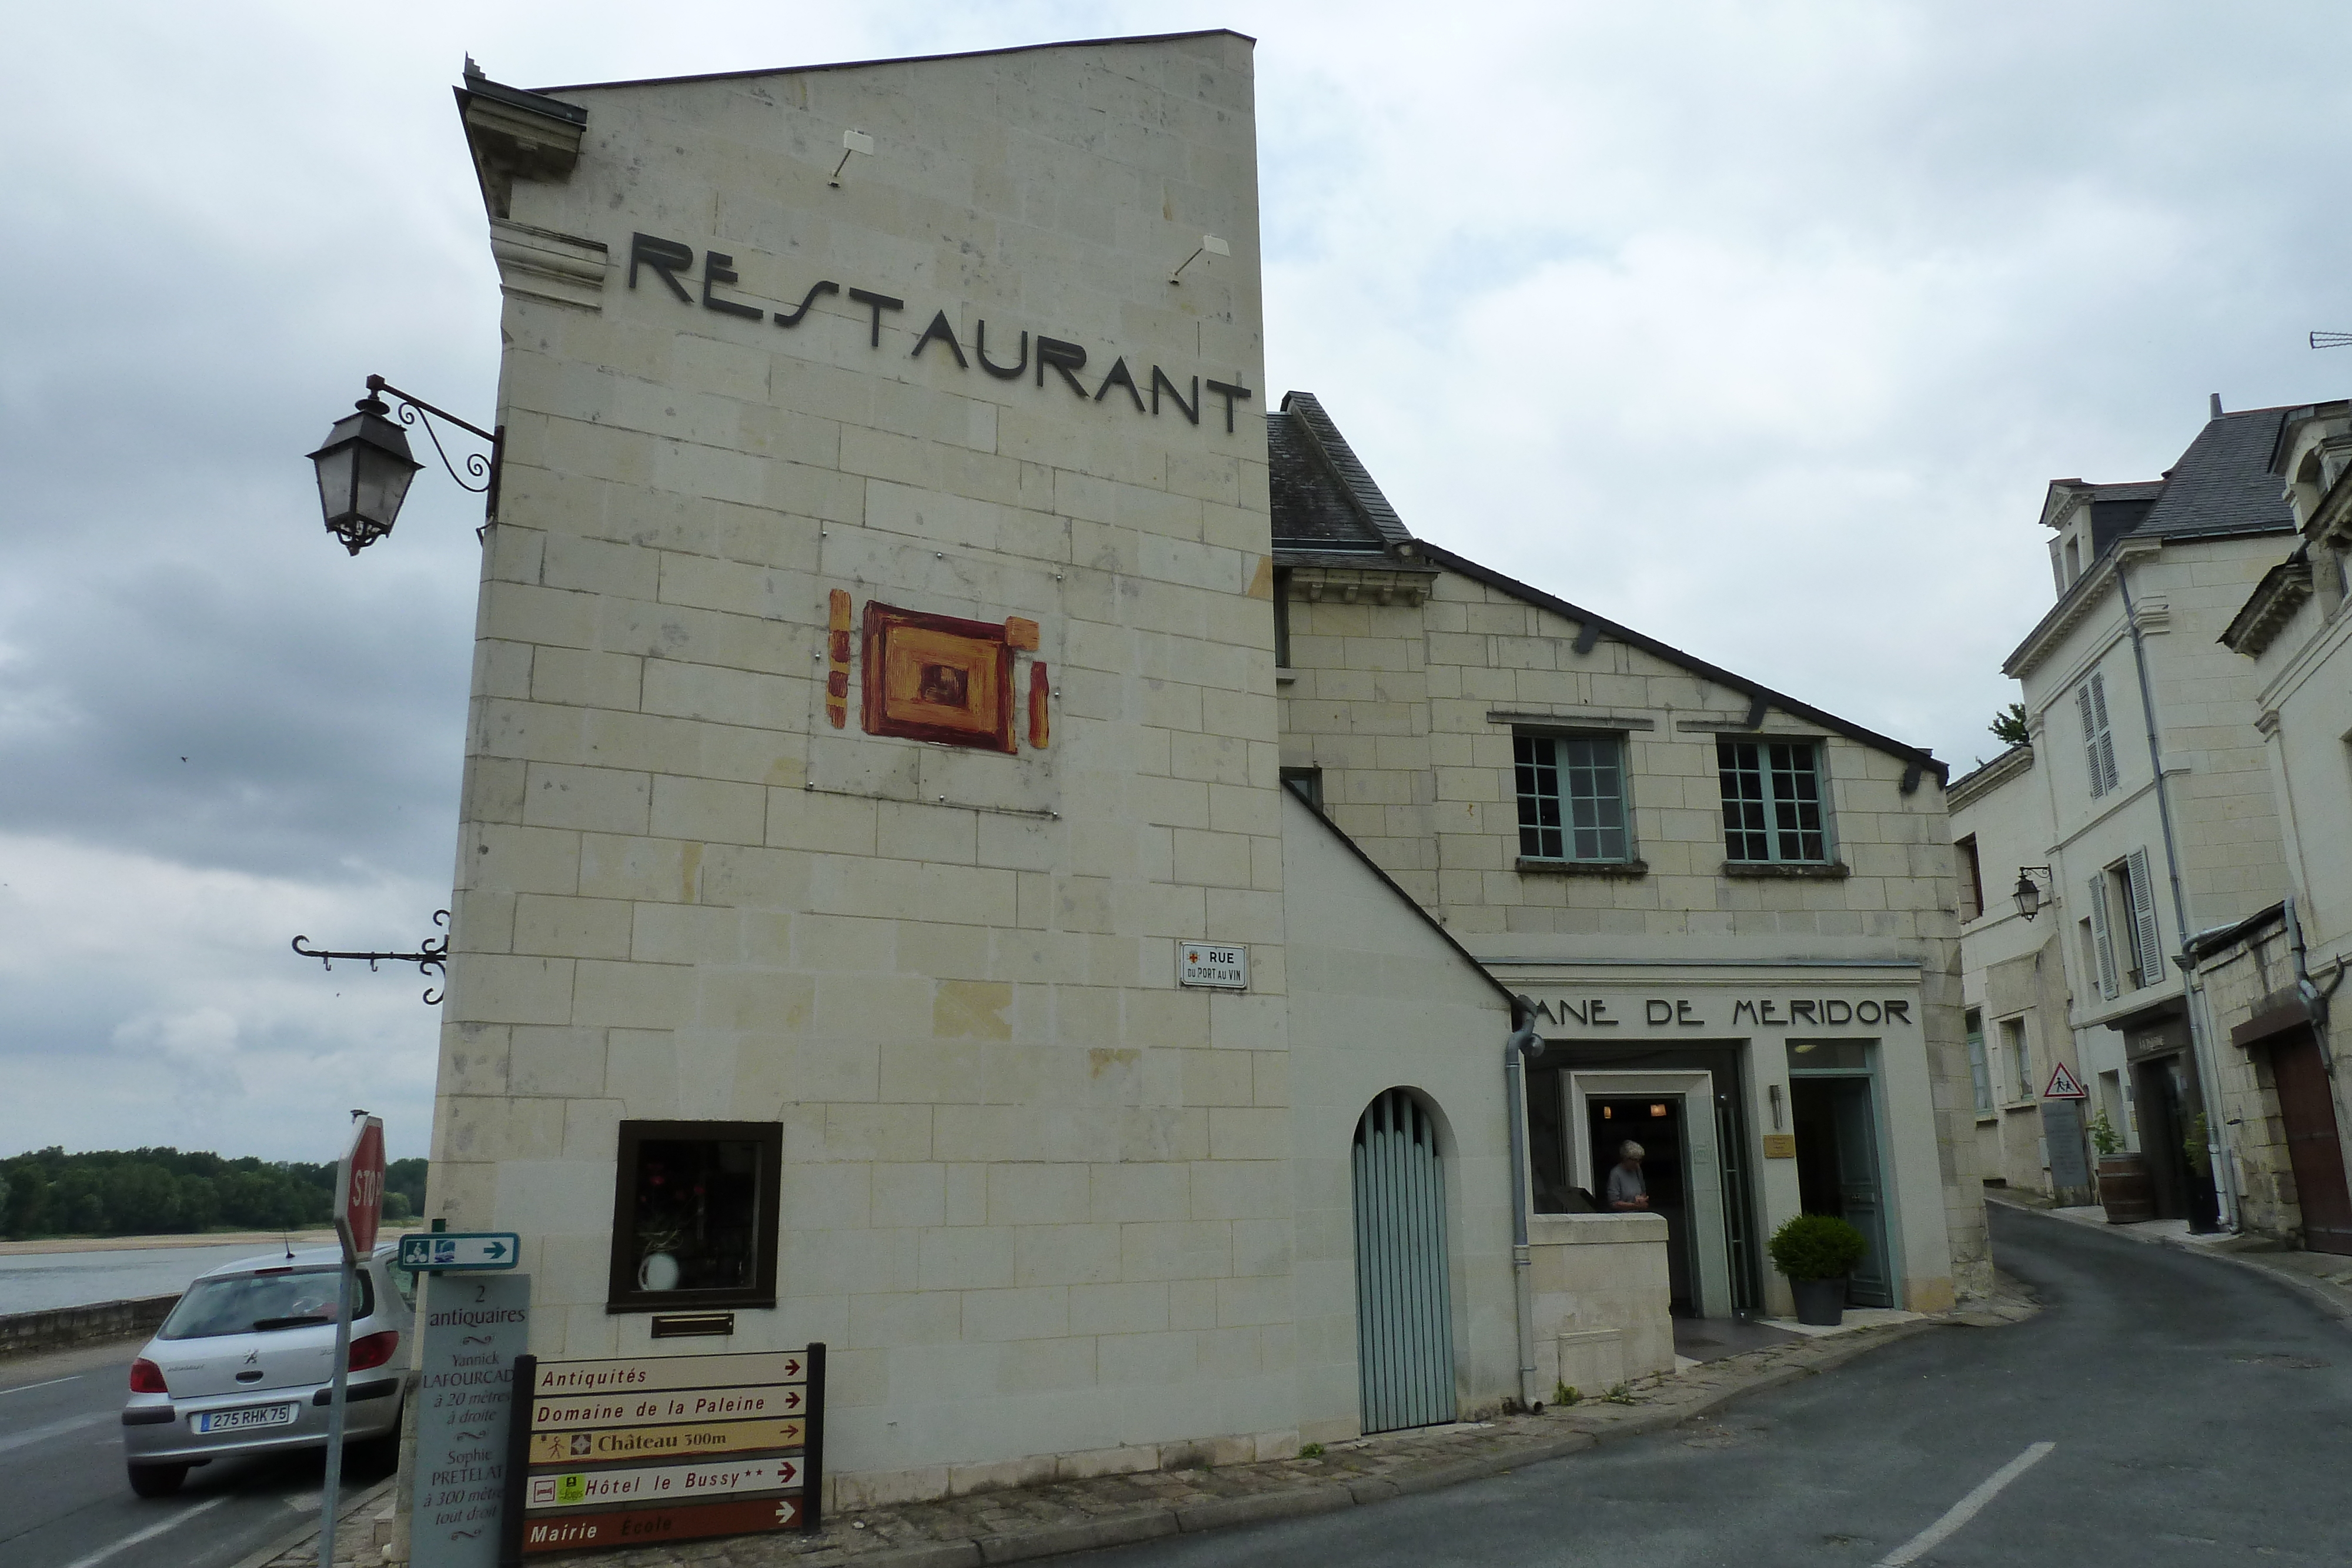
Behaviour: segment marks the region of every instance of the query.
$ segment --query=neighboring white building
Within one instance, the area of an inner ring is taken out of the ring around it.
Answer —
[[[1292,548],[1313,512],[1377,494],[1323,470],[1264,392],[1251,43],[1218,31],[922,59],[524,91],[470,76],[460,94],[503,289],[499,496],[484,561],[429,1202],[453,1227],[520,1231],[535,1293],[531,1349],[551,1359],[830,1346],[828,1480],[836,1507],[1159,1465],[1255,1458],[1672,1369],[1671,1294],[1715,1316],[1784,1300],[1756,1256],[1765,1230],[1825,1182],[1874,1229],[1879,1299],[1932,1312],[1990,1281],[1970,1142],[1939,763],[1445,553],[1376,528],[1309,561]],[[1678,1245],[1672,1215],[1559,1213],[1592,1165],[1563,1106],[1674,1105],[1683,1147],[1657,1168],[1708,1211],[1706,1245]],[[1515,745],[1614,735],[1632,813],[1607,855],[1521,842]],[[1538,1063],[1538,1213],[1513,1163],[1503,1059],[1517,990],[1563,1043]]]
[[[2274,902],[2286,878],[2285,852],[2257,716],[2257,674],[2218,641],[2295,528],[2271,469],[2287,410],[2222,413],[2217,398],[2207,425],[2160,480],[2119,486],[2053,481],[2044,506],[2057,601],[2002,666],[2021,684],[2032,738],[2032,766],[1989,782],[1973,812],[2016,845],[2017,861],[1979,858],[1988,903],[2025,867],[2047,864],[2045,928],[2060,935],[2072,1010],[2071,1039],[2035,1039],[2052,1022],[2051,994],[2017,1017],[2037,1080],[2063,1061],[2082,1079],[2128,1148],[2146,1155],[2160,1215],[2233,1218],[2234,1171],[2224,1163],[2220,1188],[2200,1168],[2227,1143],[2211,1031],[2178,956],[2194,933],[2231,925]],[[2035,936],[1988,918],[1963,935],[1964,971],[1988,976],[1987,1008],[2021,1002],[2021,990],[1996,999],[1990,979]],[[2040,790],[2047,807],[1996,800],[2019,790]],[[2028,848],[2046,810],[2047,852]]]
[[[2053,831],[2049,791],[2034,774],[2036,752],[2030,745],[2017,745],[1951,784],[1947,793],[1956,852],[1963,964],[1962,982],[1979,1166],[1989,1183],[2032,1190],[2075,1203],[2092,1203],[2084,1122],[2104,1113],[2111,1128],[2128,1121],[2117,1075],[2093,1080],[2098,1097],[2088,1108],[2042,1099],[2054,1066],[2072,1046],[2063,918],[2054,908],[2024,915],[2014,891],[2018,877],[2026,876],[2041,898],[2048,894]]]

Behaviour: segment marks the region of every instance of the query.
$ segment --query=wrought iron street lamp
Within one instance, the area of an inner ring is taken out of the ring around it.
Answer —
[[[2038,915],[2044,895],[2034,879],[2037,873],[2044,881],[2052,877],[2051,866],[2020,867],[2018,882],[2013,891],[2018,909],[2021,917],[2030,922]]]
[[[421,426],[446,470],[462,488],[486,496],[485,526],[495,520],[504,429],[486,430],[389,384],[381,376],[368,376],[368,395],[355,403],[355,412],[336,423],[320,448],[310,455],[316,470],[326,528],[353,555],[391,532],[414,476],[424,466],[414,458],[403,425]],[[450,460],[433,423],[436,417],[488,443],[489,452],[467,455],[463,475]],[[397,400],[397,412],[382,399],[384,392]]]

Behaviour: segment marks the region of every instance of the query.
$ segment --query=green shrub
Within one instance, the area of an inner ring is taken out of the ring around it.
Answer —
[[[1791,1280],[1829,1280],[1847,1277],[1865,1254],[1868,1244],[1861,1232],[1844,1219],[1826,1215],[1802,1214],[1787,1220],[1771,1237],[1767,1247],[1775,1268]]]
[[[1561,1382],[1556,1381],[1553,1404],[1564,1406],[1572,1406],[1580,1402],[1580,1395],[1578,1388]]]

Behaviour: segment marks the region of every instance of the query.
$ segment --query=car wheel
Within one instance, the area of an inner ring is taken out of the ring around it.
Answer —
[[[364,1469],[389,1469],[396,1467],[401,1438],[400,1416],[397,1411],[394,1422],[385,1432],[374,1437],[348,1443],[346,1448],[346,1459]]]
[[[181,1487],[189,1469],[187,1464],[131,1464],[127,1465],[128,1481],[135,1494],[143,1498],[164,1497],[176,1492]]]

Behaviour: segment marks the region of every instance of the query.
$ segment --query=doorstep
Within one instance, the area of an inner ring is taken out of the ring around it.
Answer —
[[[1870,1330],[1895,1324],[1927,1322],[1925,1314],[1895,1309],[1847,1306],[1843,1312],[1841,1322],[1834,1325],[1806,1324],[1792,1318],[1773,1318],[1759,1320],[1763,1325],[1785,1333],[1817,1338]]]

